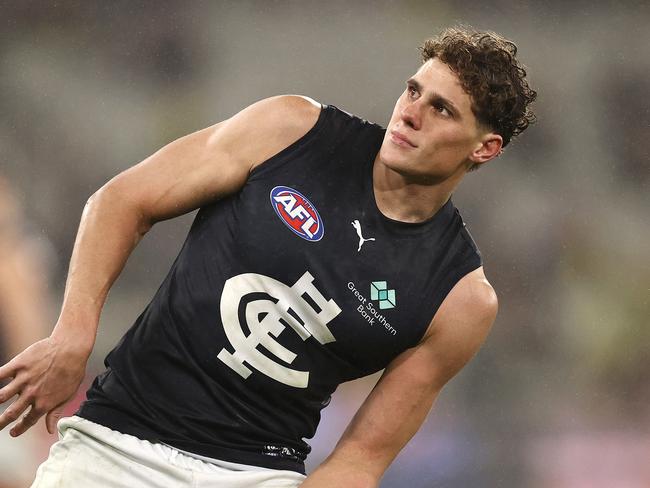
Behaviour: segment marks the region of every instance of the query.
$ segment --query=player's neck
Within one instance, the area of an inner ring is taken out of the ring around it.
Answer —
[[[409,179],[389,168],[377,158],[373,170],[373,184],[375,200],[378,208],[384,215],[394,220],[413,223],[422,222],[432,217],[447,201],[460,182],[464,174],[455,175],[442,181],[424,183]]]

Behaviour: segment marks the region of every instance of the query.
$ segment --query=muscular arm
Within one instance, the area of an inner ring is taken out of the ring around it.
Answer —
[[[496,294],[479,268],[461,279],[447,297],[436,314],[424,338],[419,345],[402,353],[387,368],[379,381],[352,420],[331,455],[302,483],[301,488],[317,488],[331,486],[344,486],[352,488],[369,488],[378,486],[381,476],[399,452],[420,427],[442,388],[472,357],[484,341],[495,318],[497,310]]]
[[[320,112],[320,105],[304,97],[280,96],[257,102],[227,120],[174,141],[137,165],[116,176],[90,198],[84,208],[70,263],[61,312],[51,336],[31,346],[0,369],[0,379],[13,378],[0,392],[0,404],[19,395],[0,417],[0,430],[16,419],[31,405],[30,411],[12,428],[11,435],[20,435],[45,413],[48,430],[53,433],[59,409],[76,391],[82,379],[86,363],[94,344],[100,313],[109,289],[123,268],[129,255],[144,235],[156,222],[183,214],[238,190],[244,185],[252,169],[304,135],[315,123]]]

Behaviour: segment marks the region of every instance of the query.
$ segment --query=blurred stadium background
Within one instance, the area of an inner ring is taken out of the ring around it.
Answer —
[[[466,1],[234,1],[0,1],[0,172],[9,182],[22,213],[21,232],[39,251],[48,296],[33,306],[45,306],[44,336],[56,319],[75,233],[85,200],[104,182],[173,139],[224,119],[256,100],[280,93],[301,93],[385,125],[406,78],[418,68],[420,42],[452,23],[466,23],[514,38],[539,98],[536,107],[539,121],[494,162],[468,177],[454,197],[483,253],[486,273],[500,295],[500,312],[490,338],[472,363],[446,388],[425,425],[386,474],[381,487],[638,488],[650,486],[650,65],[650,5],[644,1],[615,2],[470,0]],[[157,224],[135,252],[110,295],[88,372],[92,376],[101,370],[103,357],[148,302],[181,245],[193,215]],[[372,379],[342,386],[324,414],[309,463],[310,470],[322,460],[373,383]],[[0,445],[0,458],[11,459],[13,443],[5,439]],[[46,454],[48,438],[39,433],[39,457]],[[2,480],[0,486],[26,486],[27,481]],[[20,463],[28,479],[34,473],[27,460]]]

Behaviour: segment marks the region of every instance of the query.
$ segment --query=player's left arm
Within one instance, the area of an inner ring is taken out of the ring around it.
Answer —
[[[374,388],[355,415],[332,453],[302,484],[302,488],[345,486],[349,488],[369,488],[377,486],[383,474],[393,460],[422,424],[442,388],[476,353],[484,341],[495,319],[498,307],[496,294],[484,275],[481,267],[468,274],[459,281],[445,299],[433,319],[423,340],[415,347],[404,352],[391,362]]]

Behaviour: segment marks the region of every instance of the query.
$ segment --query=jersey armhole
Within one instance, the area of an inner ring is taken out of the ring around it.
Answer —
[[[309,143],[321,130],[325,125],[328,113],[331,111],[330,106],[319,102],[320,110],[317,120],[313,126],[301,137],[277,153],[258,165],[250,172],[248,180],[252,180],[262,175],[270,170],[281,166],[291,160],[285,156],[298,150]]]
[[[471,272],[482,266],[482,261],[479,255],[477,253],[461,266],[454,269],[436,289],[436,297],[432,307],[433,313],[429,311],[427,316],[422,317],[422,323],[425,324],[413,343],[408,347],[413,347],[417,345],[421,342],[425,335],[433,318],[448,295],[456,284],[465,276]]]

